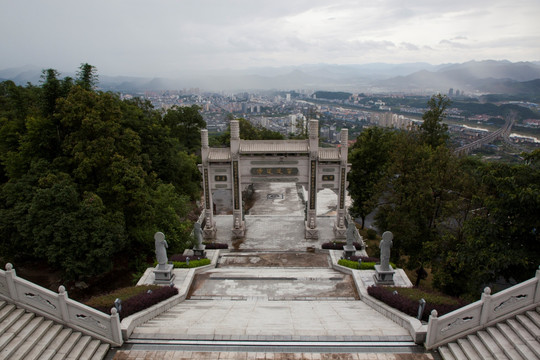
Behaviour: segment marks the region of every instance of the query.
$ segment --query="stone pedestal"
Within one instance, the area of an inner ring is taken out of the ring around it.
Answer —
[[[334,235],[335,239],[346,239],[347,237],[347,228],[342,226],[342,227],[339,226],[337,222],[335,222],[333,228]]]
[[[308,240],[316,240],[319,238],[318,229],[316,228],[313,229],[311,228],[306,224],[305,229],[305,238]]]
[[[203,237],[206,239],[215,239],[217,230],[214,223],[214,225],[213,226],[209,228],[205,227],[203,230]]]
[[[157,265],[155,269],[153,270],[155,277],[154,284],[161,285],[169,285],[173,284],[173,283],[175,276],[172,271],[174,266],[171,264],[167,264],[163,265]]]
[[[206,255],[205,249],[206,245],[196,245],[193,249],[193,256],[195,257],[199,257],[204,258]]]
[[[350,257],[355,255],[356,251],[356,249],[354,245],[345,245],[343,248],[343,258],[345,259],[350,258]]]
[[[376,273],[375,272],[374,278],[376,285],[394,285],[394,283],[393,276],[395,272],[391,266],[389,265],[388,269],[383,269],[382,270],[381,265],[375,265],[375,269]]]

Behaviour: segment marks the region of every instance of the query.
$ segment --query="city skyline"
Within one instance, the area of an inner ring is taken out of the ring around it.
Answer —
[[[227,69],[243,69],[255,67],[274,67],[321,63],[346,64],[426,62],[436,64],[483,60],[540,61],[540,29],[536,18],[540,10],[540,3],[535,0],[525,0],[509,3],[502,0],[469,2],[416,1],[409,3],[394,0],[370,2],[332,1],[285,1],[261,2],[240,0],[234,1],[184,1],[162,0],[153,2],[133,1],[97,1],[86,3],[62,0],[43,2],[32,0],[17,2],[3,0],[0,27],[2,51],[0,69],[29,64],[71,71],[85,61],[96,66],[102,75],[148,76],[175,76]]]

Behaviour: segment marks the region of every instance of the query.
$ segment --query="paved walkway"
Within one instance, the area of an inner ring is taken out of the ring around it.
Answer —
[[[193,294],[190,299],[205,299],[209,300],[224,299],[246,300],[255,298],[260,300],[264,299],[273,301],[280,300],[307,300],[340,299],[354,300],[358,297],[351,276],[337,272],[331,269],[317,268],[313,269],[299,268],[241,268],[221,268],[210,270],[196,277],[197,281],[192,287]]]
[[[253,298],[244,301],[226,300],[215,301],[209,300],[187,300],[173,307],[172,309],[136,328],[130,339],[152,338],[157,339],[178,339],[261,340],[325,340],[330,341],[352,336],[356,340],[397,340],[396,336],[403,340],[411,340],[408,332],[380,314],[361,301],[334,301],[330,300],[300,301],[269,301],[262,299]]]
[[[253,352],[202,352],[180,351],[132,351],[120,351],[116,353],[115,360],[178,360],[189,359],[198,360],[223,359],[246,360],[264,360],[262,359],[273,360],[432,360],[435,358],[430,354],[400,354],[372,353],[344,353],[340,354],[332,353],[291,353]]]

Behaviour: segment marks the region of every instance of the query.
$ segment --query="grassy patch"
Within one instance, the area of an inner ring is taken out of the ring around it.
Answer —
[[[434,291],[430,291],[423,289],[414,288],[392,287],[388,287],[389,291],[396,291],[403,296],[413,300],[418,301],[423,298],[428,302],[435,304],[458,305],[460,304],[460,299],[453,297],[448,296],[444,294]]]
[[[158,285],[143,285],[141,286],[133,286],[119,289],[107,294],[102,295],[93,297],[89,299],[85,304],[89,306],[95,308],[101,307],[105,307],[112,308],[114,305],[114,301],[118,298],[123,301],[141,293],[145,293],[149,291],[155,291],[161,287]]]
[[[443,315],[466,305],[468,303],[460,299],[455,298],[439,293],[431,292],[414,288],[387,287],[383,286],[371,286],[367,288],[369,295],[410,316],[417,317],[418,313],[419,301],[423,297],[426,301],[424,311],[422,317],[422,321],[427,321],[432,310],[437,310],[439,316]]]
[[[119,313],[120,319],[127,317],[135,313],[146,309],[179,293],[176,287],[149,285],[145,285],[143,286],[138,286],[121,289],[112,293],[90,299],[86,304],[98,310],[107,314],[110,314],[110,310],[114,305],[114,300],[119,297],[122,300],[121,305],[121,309]]]

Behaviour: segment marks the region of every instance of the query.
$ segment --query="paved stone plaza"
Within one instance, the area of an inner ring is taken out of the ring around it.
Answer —
[[[218,242],[228,243],[231,250],[221,253],[217,268],[211,268],[195,276],[187,299],[142,325],[135,328],[126,349],[116,352],[115,359],[359,359],[434,359],[430,354],[421,354],[419,349],[414,350],[414,343],[409,332],[381,314],[359,299],[356,287],[351,276],[332,269],[330,255],[318,250],[323,242],[334,240],[332,228],[334,221],[332,202],[337,200],[335,194],[330,193],[320,197],[318,213],[328,216],[318,216],[319,240],[305,240],[303,209],[300,193],[294,184],[263,184],[255,188],[256,200],[246,218],[246,235],[242,242],[231,239],[232,216],[215,216]],[[188,274],[188,270],[176,269],[176,286],[180,285]],[[408,349],[399,354],[399,348],[384,351],[385,344],[401,344]],[[373,272],[366,273],[364,281],[369,282]],[[247,345],[251,350],[245,351]]]

